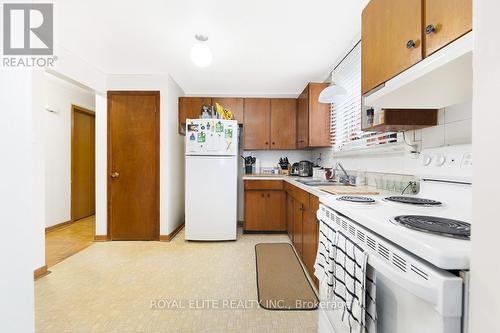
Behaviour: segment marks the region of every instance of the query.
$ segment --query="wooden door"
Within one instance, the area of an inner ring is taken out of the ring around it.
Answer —
[[[285,215],[286,211],[285,207],[286,203],[285,195],[286,195],[284,191],[267,191],[266,196],[266,202],[264,211],[266,216],[264,230],[269,231],[286,231],[286,226]]]
[[[303,219],[304,205],[297,200],[294,200],[293,217],[294,226],[293,227],[293,244],[300,258],[302,258],[303,236]]]
[[[160,96],[159,92],[108,92],[108,235],[113,240],[159,240],[159,118]]]
[[[246,98],[244,101],[244,149],[270,149],[270,100],[265,98]]]
[[[362,94],[366,93],[410,67],[422,59],[422,44],[421,40],[422,28],[422,0],[407,0],[403,1],[385,0],[371,0],[362,12]]]
[[[244,208],[245,214],[244,227],[245,231],[262,231],[264,227],[266,219],[266,214],[265,210],[266,206],[266,191],[253,190],[249,191],[245,191],[244,196]]]
[[[328,83],[309,83],[308,104],[309,115],[308,132],[310,133],[308,143],[308,147],[327,147],[331,145],[331,134],[330,130],[331,122],[331,104],[325,103],[321,103],[318,101],[321,91],[329,85]]]
[[[243,124],[243,117],[244,99],[242,98],[221,98],[217,97],[217,98],[213,97],[215,98],[212,98],[212,104],[215,105],[215,103],[219,103],[221,105],[226,109],[228,109],[233,113],[234,119],[238,121],[238,124]]]
[[[297,107],[297,100],[290,98],[280,98],[278,99],[271,99],[271,149],[296,149],[296,129]]]
[[[293,244],[293,228],[294,206],[294,200],[292,196],[288,194],[287,193],[286,200],[287,198],[286,211],[286,216],[287,232],[290,239]]]
[[[185,130],[184,126],[186,123],[186,119],[196,119],[200,118],[202,106],[206,106],[210,107],[212,104],[212,99],[209,97],[180,97],[179,100],[179,132],[184,134]]]
[[[309,144],[309,84],[299,96],[297,102],[297,148],[301,149],[302,148],[307,148]]]
[[[425,56],[428,56],[463,35],[472,30],[472,0],[425,0],[424,6],[425,10],[424,16]]]
[[[303,261],[311,277],[316,281],[314,277],[314,265],[318,246],[319,238],[319,233],[317,220],[316,213],[319,208],[319,200],[316,196],[310,195],[310,206],[306,211],[304,215],[303,226]]]
[[[71,158],[71,220],[75,221],[95,214],[95,116],[94,112],[77,106],[72,106],[72,135]]]

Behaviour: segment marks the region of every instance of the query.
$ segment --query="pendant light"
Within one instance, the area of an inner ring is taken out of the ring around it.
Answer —
[[[319,96],[318,101],[321,103],[333,103],[335,99],[337,101],[338,97],[347,95],[347,90],[343,87],[336,84],[335,83],[333,79],[333,72],[332,70],[331,77],[331,82],[329,86],[322,90]]]
[[[192,46],[190,55],[192,61],[196,66],[201,67],[206,67],[210,65],[212,60],[212,53],[210,49],[207,44],[208,36],[196,34],[195,38],[197,42]]]

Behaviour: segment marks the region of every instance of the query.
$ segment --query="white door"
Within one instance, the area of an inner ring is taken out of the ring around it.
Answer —
[[[237,158],[233,156],[186,156],[186,164],[185,223],[185,239],[190,240],[235,240],[237,227]]]

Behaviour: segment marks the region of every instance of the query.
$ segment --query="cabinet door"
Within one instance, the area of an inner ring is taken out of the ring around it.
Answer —
[[[202,106],[207,105],[209,108],[212,104],[212,99],[209,97],[179,97],[179,126],[181,127],[186,124],[186,119],[197,119],[200,117]],[[181,132],[184,133],[183,128],[180,128]]]
[[[265,221],[265,225],[263,230],[268,231],[286,231],[285,212],[285,192],[281,191],[267,191],[266,196],[266,203],[263,210],[266,216]]]
[[[310,204],[309,208],[305,212],[303,222],[303,261],[308,271],[310,276],[313,277],[314,282],[317,283],[317,280],[314,276],[314,265],[318,246],[319,238],[319,232],[317,220],[316,213],[319,208],[319,200],[316,196],[310,195]]]
[[[308,85],[304,90],[299,96],[297,102],[297,148],[301,149],[302,148],[307,148],[309,143],[309,93],[308,95],[309,89]]]
[[[246,98],[244,101],[244,149],[270,149],[270,100],[262,98]]]
[[[331,137],[330,128],[331,122],[330,118],[331,113],[330,109],[331,105],[326,103],[320,103],[318,100],[321,91],[329,85],[328,83],[309,83],[308,106],[309,119],[308,130],[310,134],[309,136],[308,147],[326,147],[331,145]]]
[[[297,100],[292,98],[288,99],[271,99],[271,149],[296,149],[296,128],[297,106]]]
[[[245,195],[244,209],[245,213],[244,230],[247,231],[262,231],[266,223],[266,216],[264,208],[266,204],[266,191],[253,191],[245,191],[244,197]]]
[[[242,98],[220,98],[216,97],[218,98],[212,98],[212,102],[213,104],[218,103],[224,107],[224,108],[229,110],[233,113],[234,119],[238,121],[238,124],[243,124],[243,109],[244,99]]]
[[[302,245],[303,247],[303,218],[304,206],[298,201],[294,199],[293,210],[293,244],[300,258],[302,258],[303,252]]]
[[[287,194],[286,214],[287,232],[289,237],[293,244],[293,219],[294,213],[293,215],[294,209],[293,211],[294,200],[292,196]]]
[[[470,31],[472,30],[472,0],[425,0],[424,26],[425,40],[425,56],[429,55]]]
[[[422,30],[422,0],[406,0],[402,1],[386,0],[371,0],[362,12],[362,94],[369,91],[410,67],[422,59],[422,44],[421,40]]]

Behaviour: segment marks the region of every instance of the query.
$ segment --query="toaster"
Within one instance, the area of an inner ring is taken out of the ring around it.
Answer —
[[[299,164],[298,169],[299,167],[298,175],[301,177],[311,177],[313,174],[313,163],[309,161],[303,160],[304,161],[300,161]]]

